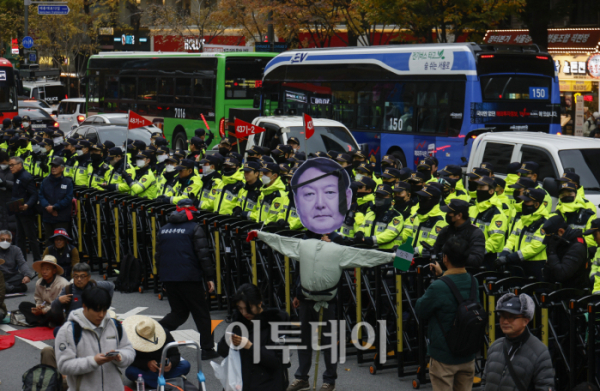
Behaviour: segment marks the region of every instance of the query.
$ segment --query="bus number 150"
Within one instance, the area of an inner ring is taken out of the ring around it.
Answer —
[[[388,130],[401,130],[402,128],[403,122],[401,118],[390,118],[389,126]]]

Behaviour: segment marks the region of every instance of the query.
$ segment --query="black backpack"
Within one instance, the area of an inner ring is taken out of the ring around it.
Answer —
[[[142,267],[139,259],[133,257],[133,255],[128,255],[123,259],[121,261],[119,275],[115,282],[115,289],[124,293],[130,293],[138,290],[142,279]]]
[[[438,322],[443,333],[451,353],[456,356],[463,357],[477,353],[481,348],[483,344],[486,330],[488,325],[486,312],[482,305],[477,301],[478,289],[478,284],[476,279],[471,276],[472,279],[470,297],[464,300],[460,292],[454,282],[448,277],[443,277],[439,279],[447,284],[458,303],[458,305],[453,324],[448,332],[444,331],[441,323],[438,317]]]
[[[55,368],[43,364],[39,364],[26,371],[22,376],[23,384],[22,391],[61,391],[62,387],[62,377]]]

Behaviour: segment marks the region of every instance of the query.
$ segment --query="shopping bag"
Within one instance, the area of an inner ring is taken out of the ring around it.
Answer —
[[[229,355],[220,364],[211,360],[211,366],[214,368],[215,376],[220,381],[225,391],[241,391],[243,388],[242,375],[241,360],[239,350],[237,350],[230,348]]]

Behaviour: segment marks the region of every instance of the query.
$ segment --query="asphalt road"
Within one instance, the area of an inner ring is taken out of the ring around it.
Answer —
[[[355,391],[372,390],[382,391],[391,390],[412,390],[413,375],[398,379],[395,369],[380,371],[374,376],[369,373],[369,364],[358,364],[355,356],[349,356],[344,364],[338,365],[338,379],[336,383],[337,390],[351,390]],[[41,342],[32,342],[17,338],[14,346],[8,349],[0,351],[0,391],[16,391],[22,388],[22,374],[28,369],[38,364],[40,360],[40,351],[45,345],[54,346],[54,339]],[[152,316],[159,319],[171,311],[167,300],[160,301],[152,292],[124,294],[116,291],[113,298],[112,307],[121,319],[136,314]],[[202,361],[202,369],[206,377],[206,389],[210,391],[221,391],[222,387],[214,375],[213,369],[208,361]],[[33,301],[33,294],[35,287],[35,281],[31,281],[26,297],[8,298],[6,302],[9,311],[17,309],[20,302],[25,301]],[[175,335],[176,340],[193,335],[197,336],[195,324],[190,316],[187,322],[178,329]],[[195,378],[194,374],[198,367],[195,348],[183,347],[181,351],[182,356],[191,363],[192,369],[188,378]],[[227,322],[222,322],[214,331],[215,341],[221,340],[227,326]],[[1,325],[0,330],[0,335],[6,335],[6,331],[22,328],[14,325]],[[293,379],[293,374],[297,368],[297,356],[294,352],[289,376]],[[226,313],[222,311],[216,311],[211,314],[213,320],[225,319]],[[135,390],[135,385],[124,377],[124,384],[130,386]],[[322,374],[324,366],[321,362],[318,371]],[[317,391],[321,384],[321,374],[317,382]],[[421,389],[429,389],[431,385],[423,385]],[[91,278],[100,279],[96,272]],[[311,374],[314,374],[314,361]]]

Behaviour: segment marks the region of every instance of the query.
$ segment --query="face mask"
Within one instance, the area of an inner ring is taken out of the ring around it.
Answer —
[[[49,151],[44,148],[40,150],[40,154],[42,155],[46,155],[48,152]]]
[[[136,162],[136,166],[140,168],[143,168],[145,165],[145,160],[143,159],[137,159]]]
[[[32,145],[32,149],[34,153],[38,153],[40,150],[40,146],[36,145]]]
[[[356,174],[355,178],[355,182],[356,181],[358,182],[362,180],[364,176],[361,174]]]
[[[452,225],[454,224],[452,220],[452,218],[455,216],[448,214],[446,214],[445,219],[445,220],[448,225]]]
[[[438,199],[432,197],[430,198],[419,196],[419,207],[417,213],[420,214],[425,214],[432,210],[434,206],[438,203]]]
[[[23,122],[23,127],[27,128],[28,126],[29,128],[30,123],[28,122]]]
[[[165,168],[165,171],[171,173],[169,172],[174,172],[175,170],[175,166],[171,165],[167,165]]]
[[[353,161],[352,163],[352,167],[355,169],[357,169],[359,167],[362,162],[360,161]]]
[[[82,150],[77,150],[76,153],[78,156],[82,156],[84,154]]]
[[[160,163],[164,162],[168,157],[167,153],[162,155],[158,155],[157,157],[157,161]]]
[[[526,216],[529,215],[533,214],[537,209],[535,206],[536,205],[525,205],[525,203],[522,207],[522,215]]]
[[[271,181],[271,178],[265,175],[264,174],[261,178],[261,180],[264,185],[268,185]]]
[[[476,182],[472,181],[468,181],[468,190],[474,192],[472,191],[476,191],[477,189],[478,184]]]
[[[416,192],[421,191],[423,187],[423,184],[419,183],[411,183],[410,186],[411,186],[411,190],[412,194],[416,194]]]
[[[492,193],[491,195],[488,190],[477,190],[477,201],[479,202],[483,202],[488,200],[492,197]]]
[[[0,242],[0,248],[4,249],[4,250],[8,249],[11,245],[11,243],[6,241],[2,241],[4,242]]]
[[[8,168],[8,164],[0,164],[0,169],[5,170]]]
[[[222,147],[218,149],[220,155],[221,154],[222,156],[226,156],[229,152],[230,151],[226,148],[222,148]]]
[[[94,154],[91,155],[91,160],[96,163],[102,160],[102,155]]]
[[[573,203],[575,201],[575,197],[573,196],[566,196],[560,199],[561,203]]]
[[[22,148],[26,148],[28,143],[28,141],[24,140],[19,140],[19,146]]]
[[[209,175],[213,173],[214,171],[214,169],[209,166],[203,166],[203,175]]]
[[[223,174],[226,176],[230,176],[234,174],[237,170],[234,168],[230,168],[226,169],[223,169]]]
[[[384,211],[390,208],[391,207],[392,199],[390,198],[376,198],[375,201],[375,209],[379,212]]]
[[[407,200],[406,202],[403,198],[395,197],[394,200],[394,207],[397,209],[401,210],[405,208],[407,204]]]
[[[430,171],[418,171],[421,173],[425,175],[424,181],[426,182],[430,180],[432,178],[431,173]]]
[[[63,142],[63,138],[61,137],[57,137],[53,139],[54,145],[58,145],[62,143]]]
[[[366,196],[370,193],[364,192],[357,192],[357,198],[361,198]]]

